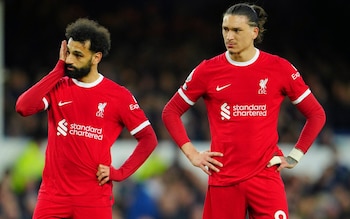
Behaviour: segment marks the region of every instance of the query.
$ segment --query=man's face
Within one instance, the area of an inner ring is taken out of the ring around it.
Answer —
[[[258,27],[253,27],[249,25],[247,17],[242,15],[226,15],[223,17],[222,28],[222,33],[225,45],[228,51],[232,54],[240,53],[250,47],[254,45],[254,40],[257,36],[258,32]]]
[[[72,39],[68,39],[67,50],[67,54],[65,70],[65,74],[69,77],[74,78],[79,80],[80,79],[86,76],[90,73],[92,64],[92,53],[89,49],[90,47],[90,43],[91,42],[87,41],[84,43],[79,42]]]

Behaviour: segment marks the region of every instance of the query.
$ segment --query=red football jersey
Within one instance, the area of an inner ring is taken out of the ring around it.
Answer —
[[[215,157],[224,164],[218,173],[213,172],[209,179],[209,185],[227,185],[245,180],[265,168],[269,160],[275,155],[281,155],[282,153],[278,146],[278,121],[280,106],[286,95],[295,104],[300,102],[311,93],[298,71],[293,65],[283,58],[258,50],[255,57],[247,62],[236,62],[232,60],[227,52],[217,56],[209,60],[205,60],[194,69],[177,92],[191,106],[202,96],[206,105],[211,133],[211,151],[223,152],[224,157]]]
[[[41,185],[39,198],[48,198],[58,201],[67,201],[67,197],[74,204],[78,204],[84,206],[107,205],[111,205],[113,201],[112,192],[112,183],[111,181],[102,186],[99,186],[96,176],[98,164],[111,165],[111,160],[110,149],[125,126],[132,135],[151,124],[131,93],[124,87],[100,75],[99,79],[93,83],[83,83],[76,80],[65,77],[58,82],[54,89],[49,92],[43,100],[48,113],[48,143],[46,153],[46,164],[44,168],[43,180]]]

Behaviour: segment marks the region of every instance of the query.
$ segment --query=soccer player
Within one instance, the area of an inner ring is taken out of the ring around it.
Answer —
[[[65,35],[67,39],[62,41],[59,56],[59,60],[54,69],[19,97],[16,104],[16,111],[23,116],[28,116],[47,109],[48,117],[48,141],[46,151],[46,159],[36,207],[33,217],[34,219],[49,218],[60,218],[83,219],[91,218],[112,219],[112,205],[114,201],[112,190],[112,181],[122,181],[135,172],[144,162],[154,150],[158,142],[154,131],[148,119],[136,100],[128,89],[103,76],[98,70],[98,63],[110,52],[110,32],[95,21],[85,18],[80,18],[67,26]],[[118,168],[111,166],[111,148],[125,126],[137,141],[137,145],[128,159]]]
[[[247,3],[240,3],[229,7],[223,15],[222,24],[222,35],[226,48],[225,52],[207,60],[202,61],[189,75],[184,83],[164,107],[162,117],[165,125],[174,141],[193,165],[200,168],[209,175],[207,193],[204,205],[203,219],[245,219],[248,211],[249,218],[260,219],[268,219],[275,218],[288,219],[288,209],[284,185],[279,172],[284,168],[292,168],[298,163],[317,137],[325,122],[325,113],[323,108],[316,99],[296,68],[284,58],[261,51],[255,45],[262,40],[267,15],[264,9],[259,6]],[[285,97],[289,98],[296,107],[306,117],[306,122],[295,145],[286,157],[278,146],[278,116],[281,104]],[[202,97],[207,110],[211,134],[211,141],[210,150],[202,152],[198,151],[188,137],[185,127],[181,120],[181,116]]]

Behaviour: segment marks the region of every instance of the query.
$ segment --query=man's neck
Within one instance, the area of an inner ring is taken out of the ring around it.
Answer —
[[[230,58],[234,61],[239,62],[245,62],[250,60],[255,56],[256,52],[256,48],[254,47],[250,47],[250,48],[237,53],[228,53],[230,54]]]

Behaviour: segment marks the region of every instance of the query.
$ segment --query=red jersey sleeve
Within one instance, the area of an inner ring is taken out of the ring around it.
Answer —
[[[128,159],[123,163],[121,167],[117,169],[111,166],[110,178],[114,181],[121,181],[127,178],[131,175],[141,166],[154,150],[158,142],[154,131],[152,126],[148,125],[148,126],[144,128],[139,132],[134,135],[138,143],[135,149]]]
[[[118,107],[121,111],[120,116],[120,120],[125,126],[130,133],[138,142],[134,151],[122,165],[117,169],[111,166],[111,179],[115,181],[119,181],[123,180],[127,178],[131,175],[141,166],[154,150],[158,142],[154,130],[144,112],[140,107],[137,101],[130,91],[124,87],[120,92],[122,92],[120,96],[121,100],[118,105]]]
[[[180,147],[184,144],[190,141],[188,135],[187,135],[185,127],[181,120],[181,116],[190,108],[190,105],[186,103],[183,99],[179,94],[180,93],[176,93],[169,101],[165,106],[162,113],[162,118],[163,122],[169,133],[174,140],[176,144]]]
[[[286,74],[284,74],[285,78],[287,82],[285,86],[284,91],[291,101],[304,116],[306,120],[305,124],[297,142],[295,147],[300,150],[305,154],[311,146],[312,144],[323,127],[325,123],[326,116],[323,108],[314,96],[311,91],[309,87],[305,83],[301,75],[297,69],[290,63],[287,60],[280,58],[281,69],[285,69]]]
[[[20,115],[24,116],[28,116],[34,114],[47,108],[48,104],[44,99],[45,95],[50,92],[50,91],[64,75],[64,71],[65,61],[59,60],[55,67],[51,72],[30,88],[18,97],[16,104],[16,110]]]
[[[320,104],[316,99],[312,93],[311,92],[304,100],[298,104],[296,106],[300,112],[304,115],[306,119],[306,123],[305,124],[298,140],[295,146],[296,148],[301,150],[305,154],[310,147],[325,124],[326,118],[325,112],[323,108]]]

